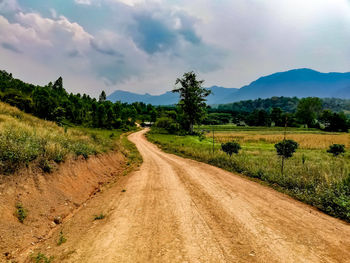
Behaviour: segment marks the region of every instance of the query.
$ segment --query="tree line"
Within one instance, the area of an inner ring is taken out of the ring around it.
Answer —
[[[53,83],[51,82],[44,86],[40,86],[26,83],[18,79],[13,78],[12,74],[5,71],[0,71],[0,100],[43,119],[54,121],[62,125],[67,124],[81,125],[86,127],[107,128],[117,128],[128,129],[135,125],[136,120],[155,122],[158,114],[159,109],[152,105],[138,102],[132,104],[117,102],[113,103],[110,101],[106,100],[106,95],[103,90],[98,99],[89,97],[89,95],[68,93],[63,86],[63,80],[61,76]]]

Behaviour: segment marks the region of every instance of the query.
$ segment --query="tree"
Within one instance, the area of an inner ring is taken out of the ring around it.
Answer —
[[[106,101],[106,94],[104,90],[103,90],[100,95],[99,98],[99,102],[102,102]]]
[[[231,157],[233,153],[238,154],[238,153],[241,148],[240,144],[237,142],[229,142],[225,143],[222,143],[221,145],[222,151],[223,151]]]
[[[282,112],[281,108],[273,108],[270,115],[271,119],[271,121],[273,121],[275,125],[275,126],[279,126],[280,127],[284,126],[285,119],[284,121],[283,116],[283,110]]]
[[[308,127],[312,127],[314,126],[319,115],[322,109],[322,100],[316,97],[307,97],[309,98],[304,98],[299,101],[297,108],[296,116],[301,123],[308,126]]]
[[[293,156],[294,153],[298,147],[298,143],[293,140],[284,140],[276,144],[275,145],[276,150],[278,155],[282,157],[281,168],[281,172],[283,176],[284,163],[284,159],[287,159]]]
[[[327,151],[327,152],[332,154],[335,157],[344,153],[345,153],[345,145],[341,144],[332,144]]]
[[[178,88],[176,86],[171,92],[180,94],[180,99],[178,105],[182,109],[186,127],[183,127],[191,133],[192,133],[194,124],[199,123],[204,119],[206,111],[206,106],[205,99],[212,91],[202,88],[203,80],[196,80],[196,74],[192,71],[184,74],[182,78],[178,78],[175,83],[175,85],[179,84],[182,86]]]

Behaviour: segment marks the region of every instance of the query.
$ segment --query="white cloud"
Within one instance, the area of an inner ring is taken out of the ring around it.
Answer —
[[[75,3],[85,5],[91,5],[91,0],[75,0]]]

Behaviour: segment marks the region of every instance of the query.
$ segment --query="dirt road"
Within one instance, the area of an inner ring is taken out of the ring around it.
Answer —
[[[205,164],[164,153],[144,138],[144,130],[128,136],[130,140],[135,143],[144,160],[140,170],[131,175],[124,187],[127,190],[110,200],[114,207],[111,214],[102,226],[81,236],[73,245],[75,251],[64,261],[69,262],[227,262],[350,262],[350,225],[319,212],[280,193],[239,176]]]

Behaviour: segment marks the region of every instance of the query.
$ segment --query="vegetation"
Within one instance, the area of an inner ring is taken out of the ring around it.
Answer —
[[[298,143],[293,140],[288,140],[284,139],[284,140],[274,145],[275,149],[276,147],[277,155],[281,156],[281,173],[283,176],[284,166],[284,160],[292,157],[294,153],[298,147]],[[303,163],[305,162],[303,159]],[[304,156],[303,158],[305,158]]]
[[[61,229],[59,236],[59,240],[58,238],[57,245],[59,246],[67,241],[67,240],[64,236],[63,232]]]
[[[25,209],[21,203],[17,203],[16,206],[16,210],[15,214],[19,221],[19,222],[23,223],[25,219],[26,218],[28,213],[27,209]]]
[[[240,144],[234,141],[233,142],[229,142],[223,143],[221,145],[222,152],[223,151],[231,157],[233,153],[238,154],[238,153],[241,148]]]
[[[179,108],[181,109],[183,114],[182,116],[183,128],[192,134],[194,124],[201,123],[206,113],[206,108],[205,99],[212,91],[202,88],[203,80],[197,80],[195,72],[189,72],[184,74],[182,78],[177,78],[175,85],[180,84],[182,87],[174,88],[172,92],[180,93],[180,100],[178,104]]]
[[[114,103],[106,100],[106,95],[103,90],[98,100],[85,94],[70,94],[63,88],[63,80],[60,76],[52,85],[51,81],[47,86],[37,86],[25,83],[20,80],[13,78],[12,74],[0,70],[0,100],[18,108],[26,113],[30,113],[40,118],[56,122],[60,125],[71,124],[89,127],[111,129],[121,129],[128,130],[135,125],[135,121],[139,119],[143,121],[155,121],[156,115],[156,108],[151,105],[147,105],[143,103],[136,103],[130,104],[118,102]]]
[[[98,214],[100,215],[95,215],[94,218],[94,220],[101,220],[105,218],[105,215],[102,213]]]
[[[334,145],[330,145],[329,150],[328,148],[327,152],[332,154],[335,157],[345,153],[345,145],[341,144],[332,144]]]
[[[44,254],[40,252],[39,251],[36,255],[34,254],[31,255],[31,261],[37,263],[50,263],[52,262],[54,258],[51,256],[52,257],[48,257]]]
[[[122,131],[113,131],[87,128],[75,127],[64,128],[59,126],[53,122],[45,121],[24,113],[13,107],[0,102],[0,174],[7,173],[11,173],[24,166],[30,163],[34,163],[44,171],[49,173],[52,169],[54,164],[62,162],[69,156],[82,156],[87,159],[89,155],[105,152],[116,147],[115,138],[110,138],[112,132],[117,139]]]
[[[300,147],[289,159],[289,165],[285,167],[283,175],[281,173],[278,156],[274,145],[284,139],[284,129],[277,127],[240,127],[229,125],[215,126],[215,151],[213,155],[212,146],[212,133],[208,133],[204,140],[197,136],[183,136],[161,133],[154,127],[148,135],[149,140],[159,145],[166,151],[214,165],[233,172],[237,172],[250,177],[258,179],[270,185],[276,189],[284,192],[302,201],[312,205],[331,215],[350,221],[350,154],[346,153],[338,158],[334,158],[325,151],[334,142],[350,147],[349,135],[344,133],[333,133],[323,132],[315,129],[295,128],[288,128],[286,135],[288,139],[296,140]],[[237,141],[242,148],[239,154],[231,157],[221,151],[221,144],[230,141]],[[199,126],[196,130],[205,130],[208,126]],[[226,130],[220,131],[222,126]]]

